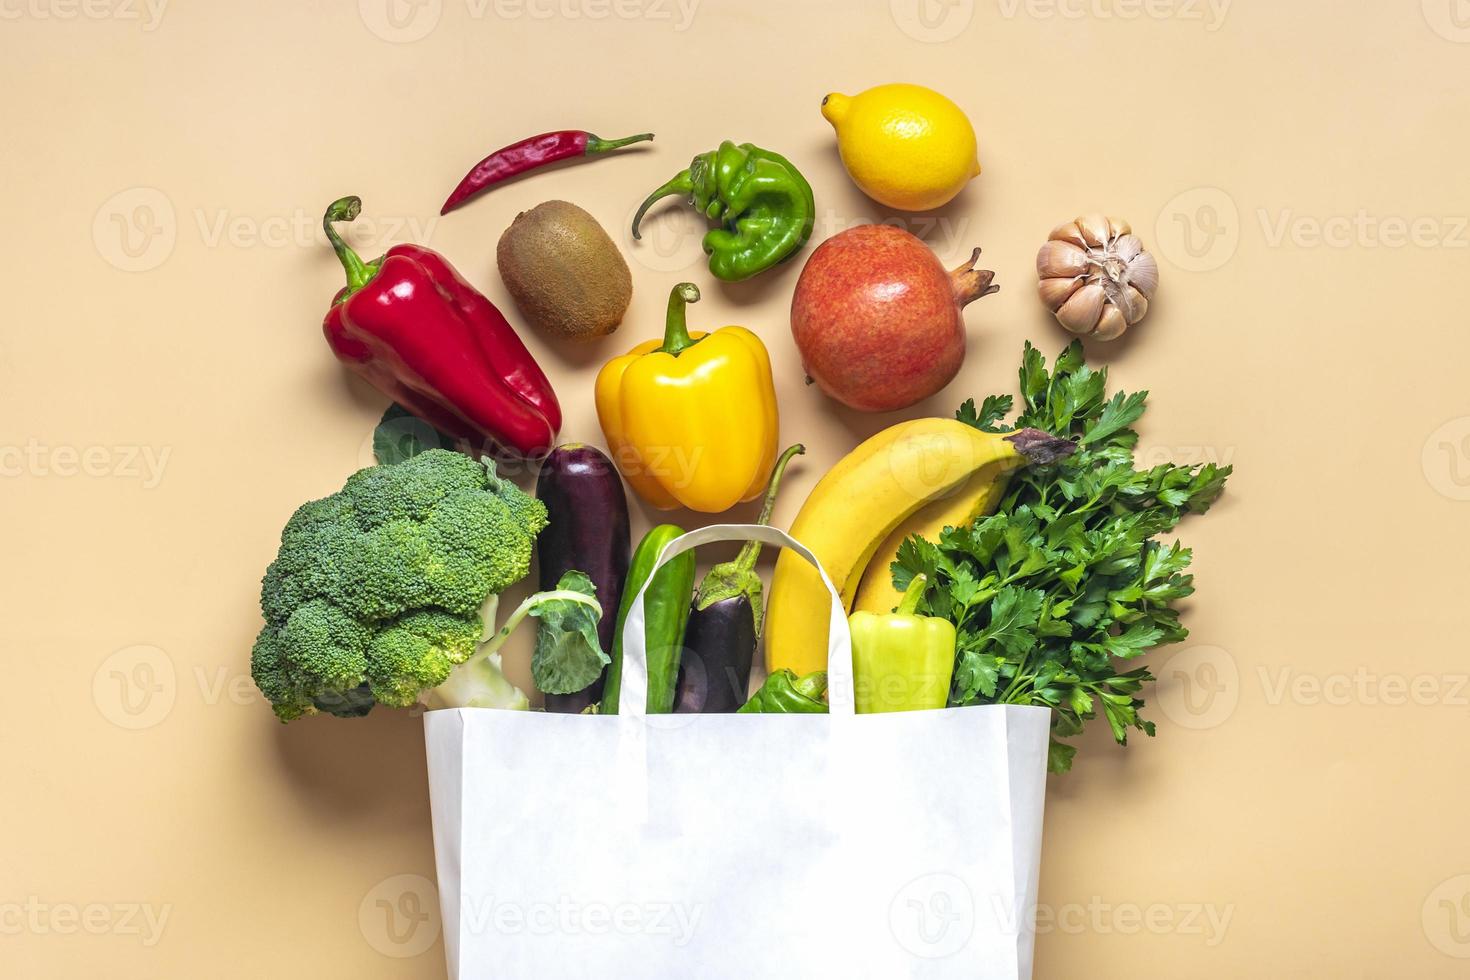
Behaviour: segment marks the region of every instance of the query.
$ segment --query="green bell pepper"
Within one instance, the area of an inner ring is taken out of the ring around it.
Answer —
[[[638,226],[652,203],[671,195],[684,195],[697,210],[722,225],[706,233],[702,244],[712,273],[719,279],[732,282],[744,280],[774,266],[796,253],[812,235],[815,218],[813,189],[801,173],[783,156],[748,143],[739,145],[727,140],[716,150],[696,156],[689,167],[646,198],[631,223],[634,239],[642,238]]]
[[[816,671],[799,678],[792,669],[784,668],[771,674],[758,692],[738,709],[738,713],[825,713],[829,711],[828,705],[822,700],[827,688],[827,672]]]
[[[646,711],[651,714],[672,712],[683,645],[696,574],[695,553],[688,550],[672,559],[659,569],[644,598],[645,634],[648,680]],[[683,529],[670,523],[652,528],[640,542],[631,559],[618,612],[599,714],[618,714],[623,657],[622,636],[627,615],[634,599],[648,580],[657,559],[664,546],[684,533]]]
[[[956,653],[956,626],[944,619],[914,615],[928,583],[923,575],[913,578],[894,614],[859,611],[849,617],[852,645],[856,710],[859,714],[942,708],[947,705]]]

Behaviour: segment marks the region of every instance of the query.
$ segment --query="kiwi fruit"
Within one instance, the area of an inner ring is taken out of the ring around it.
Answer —
[[[566,340],[586,342],[611,334],[620,324],[631,302],[632,284],[629,266],[610,237],[591,214],[569,202],[552,200],[519,214],[499,240],[497,251],[498,272],[521,312],[536,328]]]

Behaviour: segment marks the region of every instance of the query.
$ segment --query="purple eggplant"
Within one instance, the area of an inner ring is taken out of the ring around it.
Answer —
[[[697,602],[691,609],[686,631],[674,709],[675,713],[732,713],[745,703],[757,638],[753,608],[749,595],[739,594],[717,601],[701,608]]]
[[[596,588],[596,597],[603,611],[598,628],[599,642],[605,652],[612,649],[617,616],[630,559],[630,526],[626,496],[619,473],[607,456],[594,447],[573,442],[554,449],[543,462],[537,482],[537,496],[547,507],[549,523],[537,538],[540,589],[553,589],[564,573],[575,568],[587,574]],[[590,687],[573,695],[546,695],[546,710],[560,713],[579,713],[600,699],[604,680],[600,678]]]
[[[732,713],[745,703],[751,668],[763,621],[763,585],[754,568],[762,546],[757,541],[746,542],[734,560],[714,566],[701,583],[689,615],[674,709],[675,713]],[[759,522],[769,524],[781,478],[791,458],[804,452],[804,447],[794,444],[783,453],[774,466]]]

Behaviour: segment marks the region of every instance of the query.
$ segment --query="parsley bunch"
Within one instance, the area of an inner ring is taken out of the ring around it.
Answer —
[[[1152,539],[1174,528],[1185,514],[1204,513],[1221,494],[1232,467],[1160,465],[1148,470],[1135,470],[1132,453],[1139,436],[1130,428],[1143,414],[1148,392],[1106,394],[1107,372],[1086,366],[1080,342],[1074,341],[1057,359],[1051,374],[1042,355],[1027,342],[1019,377],[1024,409],[1012,427],[1000,424],[1012,410],[1012,396],[987,396],[979,408],[967,400],[956,418],[988,433],[1033,427],[1076,442],[1076,451],[1056,462],[1016,472],[996,512],[968,527],[945,529],[937,543],[914,536],[904,542],[892,567],[895,586],[902,591],[921,572],[931,583],[918,612],[951,620],[959,629],[951,706],[989,703],[1040,705],[1054,709],[1049,769],[1069,770],[1076,748],[1059,740],[1075,736],[1101,709],[1118,743],[1125,744],[1129,727],[1154,735],[1154,724],[1140,718],[1140,690],[1152,677],[1146,667],[1120,671],[1118,662],[1134,660],[1155,646],[1187,637],[1173,603],[1193,593],[1190,549]]]

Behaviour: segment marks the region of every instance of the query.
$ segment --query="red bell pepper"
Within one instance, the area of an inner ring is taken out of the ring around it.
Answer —
[[[453,269],[441,254],[416,245],[395,245],[375,262],[365,263],[340,237],[333,222],[354,220],[361,212],[361,200],[354,196],[334,201],[324,216],[324,229],[347,274],[348,285],[338,293],[322,325],[328,342],[337,357],[408,411],[448,434],[475,444],[487,442],[502,453],[529,458],[544,456],[555,445],[562,413],[550,383],[501,312]]]

